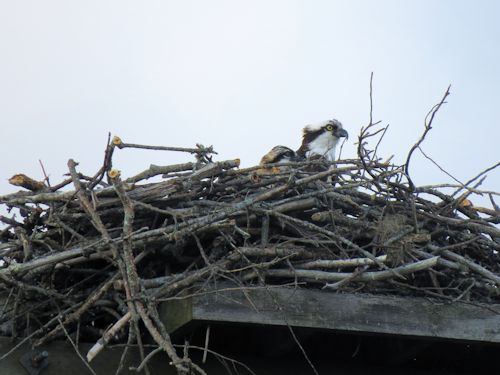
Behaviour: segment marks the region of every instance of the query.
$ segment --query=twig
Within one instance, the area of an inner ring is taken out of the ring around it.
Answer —
[[[142,371],[149,361],[150,360],[157,354],[163,351],[163,348],[161,347],[157,347],[157,348],[153,350],[144,358],[140,364],[135,370],[138,373]]]
[[[500,162],[499,162],[485,169],[479,173],[474,177],[467,181],[463,186],[467,187],[473,182],[478,179],[482,176],[486,174],[486,173],[495,169],[500,166]],[[459,188],[454,192],[450,195],[453,197],[457,194],[463,189]]]
[[[366,272],[356,276],[356,280],[362,282],[376,281],[385,280],[394,277],[394,273],[392,271],[400,275],[406,275],[431,268],[437,264],[439,257],[435,255],[435,257],[412,263],[389,270]],[[311,270],[305,270],[297,269],[293,270],[283,269],[273,269],[264,271],[265,275],[271,277],[287,277],[285,278],[295,277],[314,282],[340,281],[352,276],[352,273],[341,273]]]
[[[76,353],[81,360],[88,369],[93,375],[97,375],[90,365],[89,364],[83,357],[80,353],[77,347],[74,342],[71,338],[63,324],[59,318],[58,320],[60,326],[67,338],[73,347]]]
[[[368,258],[350,258],[352,259],[332,260],[316,260],[296,265],[298,269],[310,269],[323,268],[334,269],[332,268],[357,267],[367,265],[376,265],[375,261]],[[381,262],[385,262],[387,257],[386,255],[376,257],[376,259]]]
[[[203,352],[202,363],[206,363],[207,356],[208,350],[209,341],[210,333],[210,325],[208,325],[206,329],[205,341],[204,350]]]
[[[154,150],[168,151],[183,152],[194,154],[218,154],[214,151],[212,146],[207,147],[189,148],[176,147],[158,146],[142,145],[138,144],[126,143],[122,142],[114,137],[113,142],[119,149],[132,148]]]
[[[49,188],[51,187],[49,177],[46,172],[43,164],[41,160],[40,159],[38,160],[42,170],[44,176],[44,180]]]
[[[432,128],[432,123],[436,114],[445,102],[446,98],[450,95],[451,84],[447,89],[445,93],[440,102],[433,107],[429,112],[426,117],[424,123],[424,131],[419,139],[411,148],[407,156],[406,161],[404,165],[404,171],[407,177],[412,191],[416,188],[413,182],[410,177],[409,170],[409,166],[411,157],[416,148],[418,148],[424,140],[427,134]]]
[[[86,360],[90,363],[102,350],[109,341],[121,330],[128,324],[131,318],[131,314],[132,313],[128,312],[120,319],[108,330],[105,333],[89,350],[86,355]]]
[[[417,147],[422,154],[423,154],[425,158],[426,158],[430,161],[436,166],[437,166],[439,170],[440,170],[456,182],[461,185],[465,188],[467,186],[460,181],[451,174],[448,172],[443,168],[435,161],[423,151],[423,150],[419,145],[418,147]]]

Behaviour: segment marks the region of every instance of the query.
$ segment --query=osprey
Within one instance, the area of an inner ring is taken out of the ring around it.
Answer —
[[[310,158],[314,156],[324,157],[330,161],[335,161],[335,149],[338,142],[341,137],[348,137],[348,132],[343,129],[342,125],[338,120],[332,119],[312,125],[307,125],[303,130],[303,137],[302,144],[296,153],[300,157]]]
[[[268,167],[269,164],[273,164],[278,163],[278,164],[296,161],[302,160],[297,155],[295,151],[285,146],[278,145],[274,147],[267,153],[261,158],[259,165],[264,167],[257,170],[257,175],[264,175],[275,174],[289,170],[289,167],[280,167],[276,166],[272,167]]]
[[[298,161],[299,159],[296,154],[293,150],[285,146],[278,145],[274,147],[267,153],[262,157],[259,164],[263,166],[267,164],[278,163],[283,163],[295,161]]]

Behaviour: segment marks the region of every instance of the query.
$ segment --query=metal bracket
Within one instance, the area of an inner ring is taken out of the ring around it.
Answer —
[[[31,350],[23,355],[20,359],[21,365],[27,370],[30,375],[39,375],[44,369],[48,367],[49,363],[48,358],[49,355],[47,351]]]

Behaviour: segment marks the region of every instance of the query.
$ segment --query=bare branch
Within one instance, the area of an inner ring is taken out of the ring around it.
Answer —
[[[424,131],[419,139],[411,148],[407,156],[406,161],[404,165],[404,171],[409,180],[411,190],[414,190],[415,186],[410,178],[409,169],[410,160],[413,153],[421,144],[424,140],[427,134],[432,128],[432,123],[436,114],[445,102],[446,98],[450,95],[451,84],[447,89],[440,102],[433,107],[429,112],[426,117],[424,123]]]

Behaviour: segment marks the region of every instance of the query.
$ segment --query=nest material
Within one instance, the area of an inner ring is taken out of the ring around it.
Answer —
[[[407,180],[402,167],[369,160],[342,160],[332,166],[321,160],[240,169],[238,160],[211,162],[212,148],[186,149],[197,156],[197,161],[177,165],[153,166],[137,175],[122,180],[119,172],[111,169],[113,151],[118,147],[150,148],[146,146],[124,144],[117,138],[108,145],[103,166],[92,178],[77,172],[75,161],[67,162],[71,177],[52,188],[19,174],[13,182],[32,190],[1,196],[0,203],[19,212],[14,218],[0,217],[7,226],[1,231],[0,256],[4,263],[0,271],[0,281],[3,310],[0,319],[1,334],[35,339],[35,346],[61,336],[72,337],[78,329],[79,340],[100,340],[87,356],[90,361],[111,338],[131,344],[140,341],[141,329],[147,330],[161,349],[165,350],[181,372],[196,365],[178,356],[158,316],[158,299],[194,292],[218,279],[231,280],[238,285],[293,284],[299,287],[323,288],[333,292],[361,292],[434,297],[453,301],[462,300],[499,304],[500,266],[500,230],[494,225],[500,219],[493,200],[493,209],[474,207],[467,198],[477,190],[468,187],[463,195],[447,195],[438,187],[415,188]],[[144,181],[155,176],[162,180],[150,184]],[[62,189],[72,183],[75,190]]]

